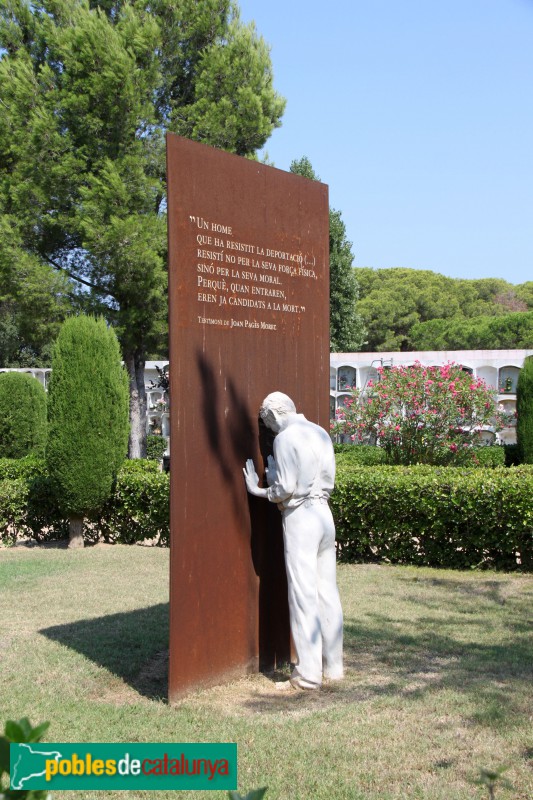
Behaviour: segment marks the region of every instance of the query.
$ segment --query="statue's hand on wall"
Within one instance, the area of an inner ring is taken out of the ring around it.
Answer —
[[[248,492],[256,496],[262,497],[266,497],[266,489],[259,487],[259,478],[254,465],[253,459],[248,459],[244,468],[243,471]]]

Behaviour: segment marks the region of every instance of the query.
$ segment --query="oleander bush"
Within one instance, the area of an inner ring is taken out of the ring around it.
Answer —
[[[337,482],[331,503],[336,524],[339,560],[346,562],[381,561],[439,567],[465,568],[482,566],[508,570],[533,568],[533,467],[483,469],[421,466],[403,467],[394,466],[366,467],[342,465],[337,472]]]
[[[370,443],[375,439],[386,452],[388,463],[400,465],[467,463],[470,459],[468,451],[476,446],[480,431],[487,428],[495,432],[509,424],[508,416],[495,402],[495,391],[483,381],[465,372],[460,365],[451,363],[441,366],[424,366],[419,361],[412,365],[377,369],[379,381],[368,381],[364,391],[353,387],[343,406],[337,409],[336,419],[329,424],[333,435],[347,437],[354,443]]]
[[[41,383],[28,373],[7,372],[0,374],[0,456],[4,458],[17,459],[32,453],[43,456],[47,437],[47,403],[45,390]]]

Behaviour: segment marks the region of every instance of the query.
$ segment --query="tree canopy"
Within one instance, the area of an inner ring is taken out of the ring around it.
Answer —
[[[365,336],[365,329],[361,318],[356,309],[356,302],[358,298],[358,286],[353,267],[352,245],[346,238],[346,228],[340,211],[330,209],[329,214],[330,298],[330,349],[334,352],[351,352],[360,350]],[[291,163],[290,171],[312,180],[320,180],[313,168],[308,158],[304,157]]]
[[[166,331],[166,238],[165,131],[171,131],[241,155],[253,155],[280,122],[285,102],[274,90],[268,47],[252,25],[243,25],[231,0],[115,0],[4,0],[0,12],[0,87],[0,206],[12,253],[9,258],[30,260],[34,270],[52,269],[72,281],[80,306],[102,313],[116,328],[130,376],[134,440],[142,439],[145,407],[144,362],[148,353],[163,350]],[[140,455],[142,448],[134,447],[132,455]]]
[[[69,310],[71,289],[65,276],[57,274],[34,254],[24,250],[17,229],[16,221],[6,215],[1,215],[1,193],[0,189],[0,365],[6,367],[50,366],[51,345],[58,332],[60,324]]]
[[[479,347],[503,347],[528,347],[524,343],[530,339],[527,309],[533,309],[533,290],[528,283],[516,287],[501,279],[492,278],[472,280],[450,278],[430,271],[401,268],[375,270],[368,268],[355,268],[360,294],[358,309],[368,329],[366,351],[433,349],[467,349]],[[502,321],[505,315],[510,319]]]
[[[531,312],[516,312],[498,316],[481,316],[468,319],[461,318],[437,319],[415,324],[411,329],[410,336],[414,349],[421,350],[493,349],[533,348],[533,311]]]

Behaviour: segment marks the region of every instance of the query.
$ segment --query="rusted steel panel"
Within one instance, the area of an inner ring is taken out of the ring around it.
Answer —
[[[169,696],[172,701],[190,688],[214,684],[261,668],[268,669],[289,659],[290,641],[280,513],[273,504],[247,495],[242,469],[247,458],[253,457],[260,475],[272,444],[269,433],[258,420],[259,405],[267,394],[278,389],[292,396],[300,412],[327,428],[329,421],[329,272],[328,194],[327,186],[169,134],[167,141],[171,410],[171,539]]]

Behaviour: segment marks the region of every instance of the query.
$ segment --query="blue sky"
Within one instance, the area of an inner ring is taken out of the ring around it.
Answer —
[[[307,0],[238,0],[243,21],[256,21],[258,31],[270,45],[276,88],[288,100],[282,127],[274,132],[265,149],[277,168],[288,169],[292,160],[307,155],[321,179],[330,186],[330,205],[342,212],[357,266],[425,268],[457,278],[501,277],[518,284],[533,278],[533,0],[340,0],[330,3]]]

